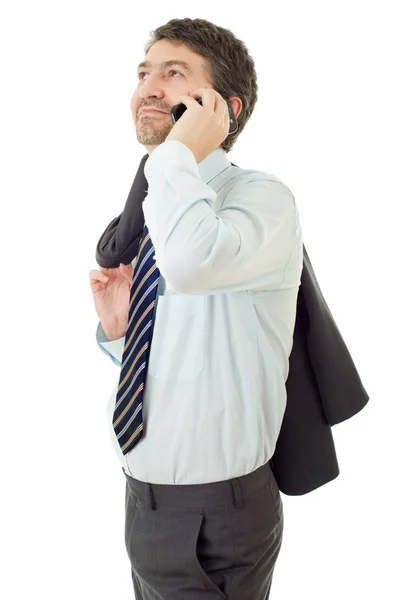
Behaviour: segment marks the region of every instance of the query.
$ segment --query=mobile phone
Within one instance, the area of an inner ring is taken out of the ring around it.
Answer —
[[[180,103],[175,105],[171,108],[170,113],[171,119],[173,124],[175,124],[177,120],[181,117],[187,108],[184,103]],[[230,117],[230,124],[229,131],[228,135],[231,135],[237,131],[238,125],[236,117],[233,111],[231,103],[228,99],[224,98],[227,103],[229,111]],[[201,106],[203,101],[198,97],[197,101]]]

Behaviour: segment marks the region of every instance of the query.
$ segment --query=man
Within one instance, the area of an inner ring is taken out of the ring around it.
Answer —
[[[206,599],[254,600],[269,599],[272,577],[283,536],[283,507],[279,490],[268,462],[274,450],[285,409],[285,391],[303,259],[301,230],[294,198],[289,189],[273,175],[231,166],[225,152],[230,116],[224,98],[214,89],[204,57],[186,45],[167,38],[156,41],[146,53],[146,63],[138,66],[138,84],[130,103],[138,140],[150,154],[144,169],[149,188],[143,205],[145,228],[134,271],[129,265],[90,271],[91,286],[99,322],[98,344],[121,369],[120,378],[109,404],[110,433],[127,480],[125,540],[131,566],[136,599]],[[170,109],[181,102],[188,108],[174,126],[171,120]],[[237,120],[244,106],[240,96],[228,95]],[[197,19],[190,23],[215,28],[222,37],[227,31]],[[156,291],[156,299],[144,309],[146,298]],[[187,19],[170,21],[187,25]]]

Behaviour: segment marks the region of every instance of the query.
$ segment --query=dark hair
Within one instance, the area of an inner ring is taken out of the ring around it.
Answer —
[[[214,89],[226,98],[230,96],[239,96],[242,101],[242,108],[238,118],[238,129],[236,133],[227,137],[220,146],[228,153],[244,128],[252,113],[256,104],[258,87],[254,61],[243,42],[234,36],[231,31],[203,19],[185,19],[174,19],[150,32],[151,37],[145,46],[145,55],[155,43],[163,39],[167,39],[174,43],[184,45],[203,57],[205,65],[205,74]]]

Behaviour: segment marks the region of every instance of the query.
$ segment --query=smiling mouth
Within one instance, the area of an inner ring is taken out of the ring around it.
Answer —
[[[168,114],[164,111],[162,111],[157,109],[153,109],[149,108],[150,109],[142,109],[140,113],[140,116],[148,114]]]

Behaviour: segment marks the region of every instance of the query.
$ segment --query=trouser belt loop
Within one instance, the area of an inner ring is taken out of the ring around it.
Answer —
[[[239,509],[243,507],[243,500],[242,493],[240,485],[240,483],[237,478],[236,478],[231,481],[233,491],[235,506]]]
[[[145,506],[153,510],[156,510],[157,506],[155,502],[154,496],[151,485],[150,483],[145,483]]]

